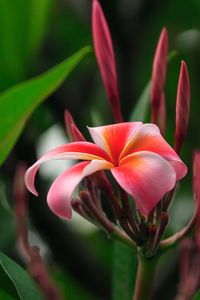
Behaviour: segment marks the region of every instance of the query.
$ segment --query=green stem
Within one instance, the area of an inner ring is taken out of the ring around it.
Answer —
[[[155,273],[157,261],[158,258],[156,257],[151,258],[151,259],[138,255],[138,268],[137,272],[135,288],[134,293],[133,300],[148,300],[150,299],[151,291]]]

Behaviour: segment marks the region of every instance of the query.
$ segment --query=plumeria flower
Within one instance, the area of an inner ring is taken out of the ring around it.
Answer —
[[[71,201],[74,190],[83,178],[100,170],[109,170],[119,185],[129,194],[134,198],[136,207],[146,217],[167,192],[174,188],[176,181],[180,180],[187,173],[187,168],[173,149],[168,144],[161,135],[157,126],[153,124],[144,124],[141,122],[128,122],[93,128],[88,128],[94,142],[75,142],[63,145],[52,150],[43,155],[37,162],[26,171],[25,180],[26,185],[30,192],[37,195],[37,192],[34,186],[35,175],[40,165],[44,162],[54,159],[72,159],[81,161],[68,169],[58,177],[52,185],[48,193],[47,200],[49,206],[54,213],[63,218],[71,218]]]
[[[65,218],[71,218],[71,201],[74,191],[82,179],[100,170],[109,170],[121,188],[134,198],[135,205],[142,215],[148,216],[152,210],[167,192],[171,190],[175,187],[177,181],[184,177],[187,171],[186,167],[177,154],[168,144],[162,136],[158,127],[153,124],[144,124],[141,122],[136,122],[122,123],[122,119],[114,53],[109,29],[100,5],[97,0],[93,0],[92,15],[92,27],[94,44],[94,48],[103,81],[114,117],[117,124],[93,128],[89,128],[90,133],[94,143],[84,141],[84,139],[77,130],[73,131],[76,141],[72,143],[66,144],[48,152],[44,155],[31,167],[27,171],[25,177],[26,186],[33,194],[38,195],[34,185],[35,175],[41,163],[53,159],[72,159],[82,161],[79,162],[59,176],[52,185],[48,193],[47,199],[49,206],[56,215]],[[154,66],[154,73],[152,85],[153,90],[158,97],[159,103],[164,99],[163,89],[165,79],[168,44],[167,33],[165,29],[161,35],[156,52]],[[155,106],[152,98],[152,111],[163,105],[160,104]],[[69,120],[69,116],[65,115],[69,123],[73,122]],[[158,85],[158,81],[162,79],[162,84]],[[159,85],[159,91],[155,88]],[[73,125],[71,129],[77,129]],[[179,94],[182,94],[182,87]],[[183,97],[179,97],[181,102]],[[183,80],[181,79],[181,88]]]

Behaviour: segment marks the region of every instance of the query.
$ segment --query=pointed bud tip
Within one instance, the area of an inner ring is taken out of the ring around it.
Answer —
[[[181,62],[180,77],[181,75],[184,76],[185,80],[187,81],[186,83],[188,87],[186,88],[190,88],[189,74],[188,71],[187,65],[185,61],[183,59]]]
[[[168,44],[168,32],[166,27],[164,26],[162,29],[160,36],[160,40],[161,40],[166,43]]]

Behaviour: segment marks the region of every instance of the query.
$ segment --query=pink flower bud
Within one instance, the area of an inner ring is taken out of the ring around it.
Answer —
[[[114,53],[113,49],[112,42],[108,26],[99,2],[97,0],[93,0],[92,15],[92,26],[94,46],[97,60],[100,70],[102,78],[107,94],[114,117],[116,122],[122,122],[122,118],[120,106],[120,99],[118,89],[117,75],[116,70]]]
[[[85,141],[85,139],[81,132],[80,131],[77,127],[73,118],[71,114],[68,110],[65,110],[64,116],[65,118],[65,124],[67,132],[68,138],[69,136],[70,141]]]
[[[151,106],[152,114],[151,118],[153,123],[157,124],[158,120],[158,116],[162,99],[161,100],[162,96],[165,82],[167,65],[168,43],[168,35],[165,26],[162,30],[157,46],[154,58],[153,65],[152,75],[151,90]]]
[[[65,110],[64,114],[65,124],[66,129],[67,133],[67,135],[70,141],[73,141],[73,136],[71,128],[71,124],[75,124],[74,120],[71,114],[68,110]]]
[[[186,64],[184,61],[182,61],[178,84],[177,94],[176,107],[176,125],[175,140],[175,144],[174,148],[177,153],[180,153],[181,148],[185,139],[187,132],[188,124],[190,109],[190,85],[188,72]]]

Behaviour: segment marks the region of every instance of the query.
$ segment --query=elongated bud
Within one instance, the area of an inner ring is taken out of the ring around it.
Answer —
[[[17,217],[22,218],[24,218],[26,213],[25,201],[26,197],[26,191],[24,183],[24,175],[26,170],[26,166],[23,164],[19,164],[16,171],[14,181],[13,195],[15,200],[15,208],[17,216]]]
[[[168,34],[166,29],[165,26],[162,30],[157,46],[154,58],[153,65],[152,75],[151,90],[151,121],[156,124],[158,123],[158,116],[162,99],[162,96],[164,88],[165,83],[167,66],[168,44]]]
[[[155,244],[155,240],[157,231],[157,226],[154,224],[150,224],[148,227],[148,238],[147,247],[149,252],[151,253],[151,252],[154,248]]]
[[[174,148],[177,153],[179,154],[184,141],[187,133],[190,109],[190,85],[188,72],[186,64],[183,60],[181,66],[178,84],[177,94],[176,105],[176,123],[175,140],[175,144]]]
[[[74,211],[76,211],[79,215],[88,220],[91,220],[92,218],[91,214],[89,213],[88,209],[86,210],[81,199],[74,197],[71,202],[71,205]]]
[[[116,122],[122,122],[122,118],[120,106],[120,99],[119,95],[117,77],[115,61],[114,53],[112,43],[110,32],[105,18],[101,6],[97,0],[93,0],[92,13],[92,26],[94,47],[98,64],[99,66],[102,78],[107,94],[114,117]]]
[[[24,176],[26,169],[26,168],[25,164],[21,163],[17,166],[17,167],[14,179],[13,193],[14,203],[15,213],[16,223],[19,239],[20,242],[26,251],[28,251],[29,247],[27,230],[26,227],[26,203],[27,195],[24,183]]]
[[[68,110],[65,110],[64,114],[66,130],[70,141],[85,141],[85,139],[81,132],[80,131],[77,127],[73,118],[71,114]]]
[[[160,216],[160,220],[159,220],[160,222],[158,226],[156,239],[155,244],[156,247],[162,238],[167,226],[169,222],[169,215],[165,212],[161,212]]]
[[[91,197],[90,193],[84,190],[82,191],[80,191],[79,195],[84,204],[86,205],[93,216],[96,220],[107,232],[112,233],[113,231],[113,225],[108,219],[102,210],[97,207],[96,206],[94,203],[92,198]]]
[[[197,245],[200,247],[200,238],[198,232],[199,234],[200,224],[200,150],[194,152],[193,159],[193,190],[195,202],[195,210],[192,218],[186,226],[180,231],[169,238],[162,241],[161,243],[161,247],[165,248],[165,246],[168,246],[183,239],[185,237],[196,227],[196,234],[195,236]]]
[[[26,166],[22,163],[18,165],[15,176],[14,183],[13,193],[15,204],[15,214],[18,233],[18,238],[22,247],[23,253],[27,258],[27,266],[31,275],[35,280],[38,284],[45,295],[46,299],[59,300],[63,300],[59,292],[52,281],[48,274],[46,267],[39,252],[39,248],[36,246],[30,246],[28,238],[28,231],[26,225],[26,214],[27,216],[26,208],[26,204],[27,196],[25,187],[24,182],[24,177]]]
[[[197,218],[199,219],[199,225],[200,223],[200,151],[196,151],[194,154],[193,163],[193,189],[196,206],[196,214],[198,214]]]
[[[67,133],[67,135],[70,141],[73,141],[73,137],[71,129],[71,124],[75,124],[74,120],[71,114],[68,110],[65,110],[64,113],[65,125]]]

